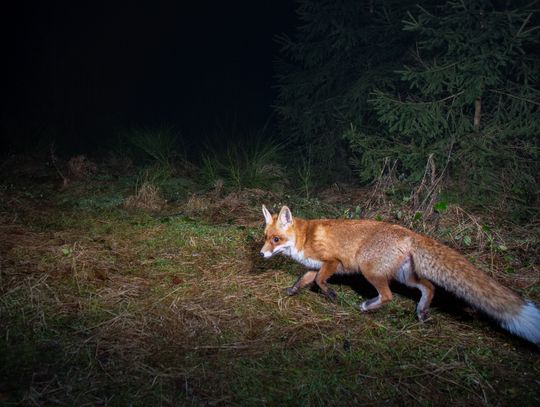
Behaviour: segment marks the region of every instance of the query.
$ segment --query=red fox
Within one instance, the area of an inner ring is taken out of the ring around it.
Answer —
[[[434,283],[448,290],[496,320],[508,331],[540,346],[540,310],[532,302],[524,300],[512,290],[503,286],[475,267],[456,251],[433,240],[400,226],[377,221],[365,220],[307,220],[293,217],[289,208],[284,205],[278,215],[272,215],[263,204],[262,209],[265,220],[265,242],[260,253],[265,259],[279,253],[289,256],[310,269],[291,287],[286,290],[288,295],[295,295],[304,287],[316,283],[323,294],[333,300],[336,296],[335,291],[327,285],[327,279],[335,273],[361,273],[376,289],[379,295],[359,304],[359,310],[366,311],[377,309],[392,299],[389,282],[394,279],[408,286],[418,288],[422,293],[416,310],[419,320],[424,321],[434,294]]]

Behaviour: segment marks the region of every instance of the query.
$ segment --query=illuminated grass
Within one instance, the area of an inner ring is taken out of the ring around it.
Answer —
[[[264,262],[258,256],[262,228],[221,224],[213,225],[181,216],[151,216],[141,213],[128,213],[119,208],[83,210],[75,206],[55,205],[52,196],[46,207],[26,202],[20,218],[3,217],[0,230],[5,239],[0,243],[0,401],[6,404],[129,405],[378,405],[450,405],[509,404],[532,405],[540,403],[538,350],[494,327],[476,314],[464,321],[462,314],[433,308],[430,321],[422,325],[415,319],[413,297],[397,294],[393,302],[376,313],[360,314],[355,305],[370,292],[336,280],[332,283],[339,295],[336,305],[309,289],[294,297],[286,297],[283,289],[292,283],[302,268],[280,257]],[[539,292],[528,285],[527,290],[533,296]]]

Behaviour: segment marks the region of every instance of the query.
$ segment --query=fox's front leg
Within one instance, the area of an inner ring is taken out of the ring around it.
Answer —
[[[314,279],[324,295],[328,297],[330,300],[335,301],[337,297],[337,295],[335,291],[327,285],[326,281],[336,272],[340,263],[334,261],[330,262],[324,262],[321,268]]]
[[[308,271],[300,277],[292,287],[287,288],[287,294],[290,296],[297,294],[301,289],[309,285],[312,285],[315,280],[317,273],[317,271]]]

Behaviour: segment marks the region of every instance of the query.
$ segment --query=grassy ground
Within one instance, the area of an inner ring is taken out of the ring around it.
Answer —
[[[261,204],[289,203],[299,214],[341,216],[352,203],[361,203],[366,194],[343,196],[343,200],[299,200],[253,190],[230,194],[182,195],[156,212],[127,210],[121,203],[134,191],[128,179],[103,174],[62,187],[52,170],[41,168],[17,172],[15,163],[0,183],[0,405],[302,405],[540,405],[540,356],[536,348],[502,331],[481,316],[440,291],[429,321],[421,325],[413,313],[417,294],[398,287],[393,303],[374,313],[360,314],[354,306],[374,293],[361,279],[332,281],[339,298],[334,305],[313,291],[287,298],[284,290],[303,269],[282,257],[263,262],[258,257],[262,239]],[[461,249],[496,278],[537,302],[540,298],[537,256],[538,228],[513,228],[507,239],[500,228],[485,228],[482,217],[469,215],[459,208],[452,208],[433,227],[417,224],[417,228]],[[381,206],[378,212],[366,212],[364,216],[389,218],[398,212]]]

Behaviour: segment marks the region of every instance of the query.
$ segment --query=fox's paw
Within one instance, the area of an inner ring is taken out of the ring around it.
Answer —
[[[367,307],[367,302],[369,301],[365,301],[363,302],[358,304],[358,309],[362,312],[367,312],[370,310]]]
[[[295,287],[294,286],[286,288],[286,293],[288,296],[292,296],[298,293],[298,289]]]
[[[335,302],[337,301],[337,295],[336,293],[333,289],[329,288],[328,287],[326,291],[323,291],[323,293],[330,301]]]
[[[379,296],[367,300],[359,304],[358,307],[361,312],[367,312],[378,308],[382,305],[380,300],[380,296]]]
[[[420,322],[425,322],[428,318],[428,311],[426,310],[417,310],[417,315]]]

